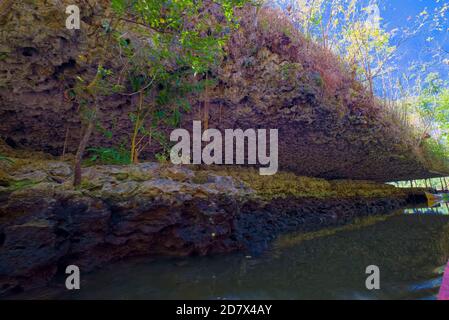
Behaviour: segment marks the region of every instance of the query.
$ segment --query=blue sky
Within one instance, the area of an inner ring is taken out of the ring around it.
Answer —
[[[392,38],[391,44],[395,45],[400,42],[402,42],[395,53],[394,58],[387,67],[397,69],[393,74],[394,78],[402,78],[402,74],[415,77],[418,75],[424,79],[429,72],[437,72],[443,80],[449,81],[449,64],[445,64],[442,60],[446,59],[449,63],[449,54],[436,48],[441,48],[449,52],[449,34],[448,30],[449,26],[449,0],[358,0],[359,7],[364,7],[373,2],[378,4],[380,11],[382,27],[387,31],[398,30],[397,36]],[[432,31],[430,20],[425,25],[418,34],[412,37],[406,37],[408,40],[404,42],[400,41],[404,33],[404,29],[411,29],[415,30],[421,18],[417,18],[425,9],[431,16],[436,8],[441,8],[445,5],[448,6],[448,10],[444,13],[443,17],[440,16],[440,21],[446,21],[441,26],[444,31]],[[286,8],[291,2],[298,4],[297,0],[269,0],[282,8]],[[409,69],[414,64],[418,67],[413,70]],[[410,84],[413,85],[413,79]],[[434,55],[439,52],[438,56]]]
[[[431,32],[425,28],[418,36],[408,40],[404,44],[399,47],[398,52],[399,56],[398,61],[398,66],[401,72],[407,72],[407,69],[413,61],[424,62],[429,62],[433,64],[429,70],[439,72],[442,78],[449,80],[449,65],[440,62],[445,58],[449,59],[449,54],[444,53],[439,57],[434,57],[437,47],[441,46],[445,50],[449,52],[449,34],[447,30],[449,26],[446,23],[444,32]],[[382,23],[387,30],[392,30],[396,28],[405,28],[413,26],[416,17],[424,10],[430,13],[434,11],[435,8],[440,7],[444,4],[448,4],[448,0],[380,0],[379,5],[383,19]],[[449,12],[446,12],[446,20],[449,16]],[[427,41],[430,37],[432,41]]]

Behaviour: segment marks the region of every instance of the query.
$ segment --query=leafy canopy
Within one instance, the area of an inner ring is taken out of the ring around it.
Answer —
[[[131,140],[131,158],[134,162],[146,142],[156,141],[166,150],[168,145],[160,127],[164,125],[175,127],[179,125],[182,113],[190,110],[189,93],[197,93],[213,83],[206,76],[213,66],[219,63],[223,55],[223,48],[232,30],[239,26],[234,11],[251,0],[165,0],[113,0],[111,5],[119,24],[113,31],[120,51],[119,59],[122,63],[121,80],[115,87],[118,92],[125,92],[129,95],[139,95],[134,110],[129,114],[134,127]]]

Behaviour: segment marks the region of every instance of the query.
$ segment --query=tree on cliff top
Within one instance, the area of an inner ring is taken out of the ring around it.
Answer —
[[[164,134],[158,129],[160,125],[177,126],[183,111],[189,110],[188,93],[197,92],[207,87],[209,82],[204,79],[210,67],[218,62],[223,53],[222,49],[231,30],[238,26],[235,20],[234,11],[236,7],[240,7],[250,1],[244,0],[197,1],[188,0],[166,1],[136,1],[132,3],[122,0],[114,0],[111,5],[122,23],[115,34],[120,50],[120,56],[123,61],[123,88],[128,95],[135,96],[133,112],[129,115],[134,127],[131,136],[130,156],[132,162],[137,162],[139,153],[154,140],[158,140],[164,149],[168,148]]]
[[[185,97],[187,92],[203,88],[208,82],[199,82],[222,53],[222,49],[231,30],[238,26],[235,16],[235,10],[252,0],[172,0],[168,1],[150,0],[111,0],[111,7],[114,13],[112,18],[104,21],[103,27],[108,39],[114,39],[113,46],[119,50],[120,73],[116,74],[104,67],[104,62],[100,61],[97,73],[92,81],[85,81],[81,87],[85,97],[83,101],[91,106],[87,111],[85,130],[76,155],[74,186],[81,184],[81,161],[96,121],[98,109],[97,102],[99,96],[119,92],[133,97],[135,106],[130,118],[133,123],[133,131],[131,135],[130,157],[132,162],[137,162],[139,153],[147,143],[151,143],[152,138],[164,143],[163,138],[157,128],[161,123],[178,125],[182,109],[188,109],[188,103]]]

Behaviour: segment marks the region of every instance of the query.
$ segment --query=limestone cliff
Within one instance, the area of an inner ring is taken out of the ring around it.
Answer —
[[[212,73],[218,84],[209,94],[209,126],[220,128],[279,128],[280,167],[298,174],[332,179],[337,178],[367,179],[383,181],[429,177],[444,173],[447,167],[416,144],[409,129],[403,127],[387,112],[368,96],[346,67],[332,54],[305,40],[272,10],[249,10],[242,11],[241,28],[233,34],[227,48],[227,56]],[[65,140],[70,153],[75,151],[80,137],[80,122],[77,105],[67,98],[66,90],[73,86],[76,76],[95,72],[93,64],[99,44],[96,36],[100,31],[108,1],[88,1],[26,0],[18,2],[2,1],[5,8],[0,18],[0,133],[10,146],[21,146],[49,152],[55,155],[61,154]],[[128,138],[131,125],[129,119],[130,99],[122,96],[110,96],[101,102],[101,124],[111,130],[118,139]],[[65,25],[65,5],[79,3],[82,19],[81,30],[66,30]],[[193,104],[193,111],[183,118],[183,127],[190,128],[192,119],[202,118],[203,101],[197,99]],[[99,132],[90,140],[92,145],[106,145],[112,142]],[[112,69],[115,63],[112,58],[109,63]]]

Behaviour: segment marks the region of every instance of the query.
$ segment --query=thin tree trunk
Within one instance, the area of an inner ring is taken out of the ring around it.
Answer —
[[[374,100],[374,91],[373,80],[371,74],[371,70],[368,75],[369,77],[369,88],[372,100],[373,98]]]
[[[65,158],[65,156],[67,145],[68,138],[69,128],[67,128],[66,131],[64,143],[62,154],[62,157],[61,158],[63,162]]]
[[[137,149],[136,143],[140,120],[139,119],[139,115],[134,126],[134,131],[131,140],[131,150],[130,154],[131,160],[130,158],[131,163],[136,163],[136,147]]]
[[[89,141],[91,135],[93,131],[95,122],[95,116],[94,116],[90,119],[83,136],[78,147],[78,149],[75,158],[74,180],[74,187],[78,187],[81,183],[82,176],[81,175],[81,164],[85,150]]]
[[[78,149],[75,156],[74,173],[74,179],[73,183],[74,187],[78,187],[81,183],[82,179],[81,164],[84,154],[86,148],[95,126],[98,109],[96,93],[97,95],[95,88],[101,77],[100,73],[98,72],[103,63],[106,58],[102,53],[100,61],[97,68],[97,72],[94,78],[87,87],[87,91],[90,96],[94,98],[94,109],[92,114],[89,118],[89,121],[83,136],[79,144]],[[102,47],[103,53],[107,51],[111,38],[111,33],[108,33],[107,39]],[[110,25],[113,31],[115,28],[115,22],[113,18]]]
[[[207,130],[209,125],[209,102],[208,89],[208,85],[207,80],[208,82],[208,77],[206,73],[206,85],[205,90],[204,109],[204,120],[203,118],[204,124],[204,130]]]
[[[137,115],[134,126],[134,130],[131,141],[131,152],[130,150],[131,163],[135,163],[134,164],[138,163],[138,150],[137,152],[138,146],[137,139],[139,132],[141,126],[144,119],[142,119],[143,117],[142,113],[143,101],[143,91],[140,91],[139,94],[138,108]]]
[[[258,26],[258,17],[260,8],[259,6],[255,6],[255,12],[254,27],[257,28]]]

